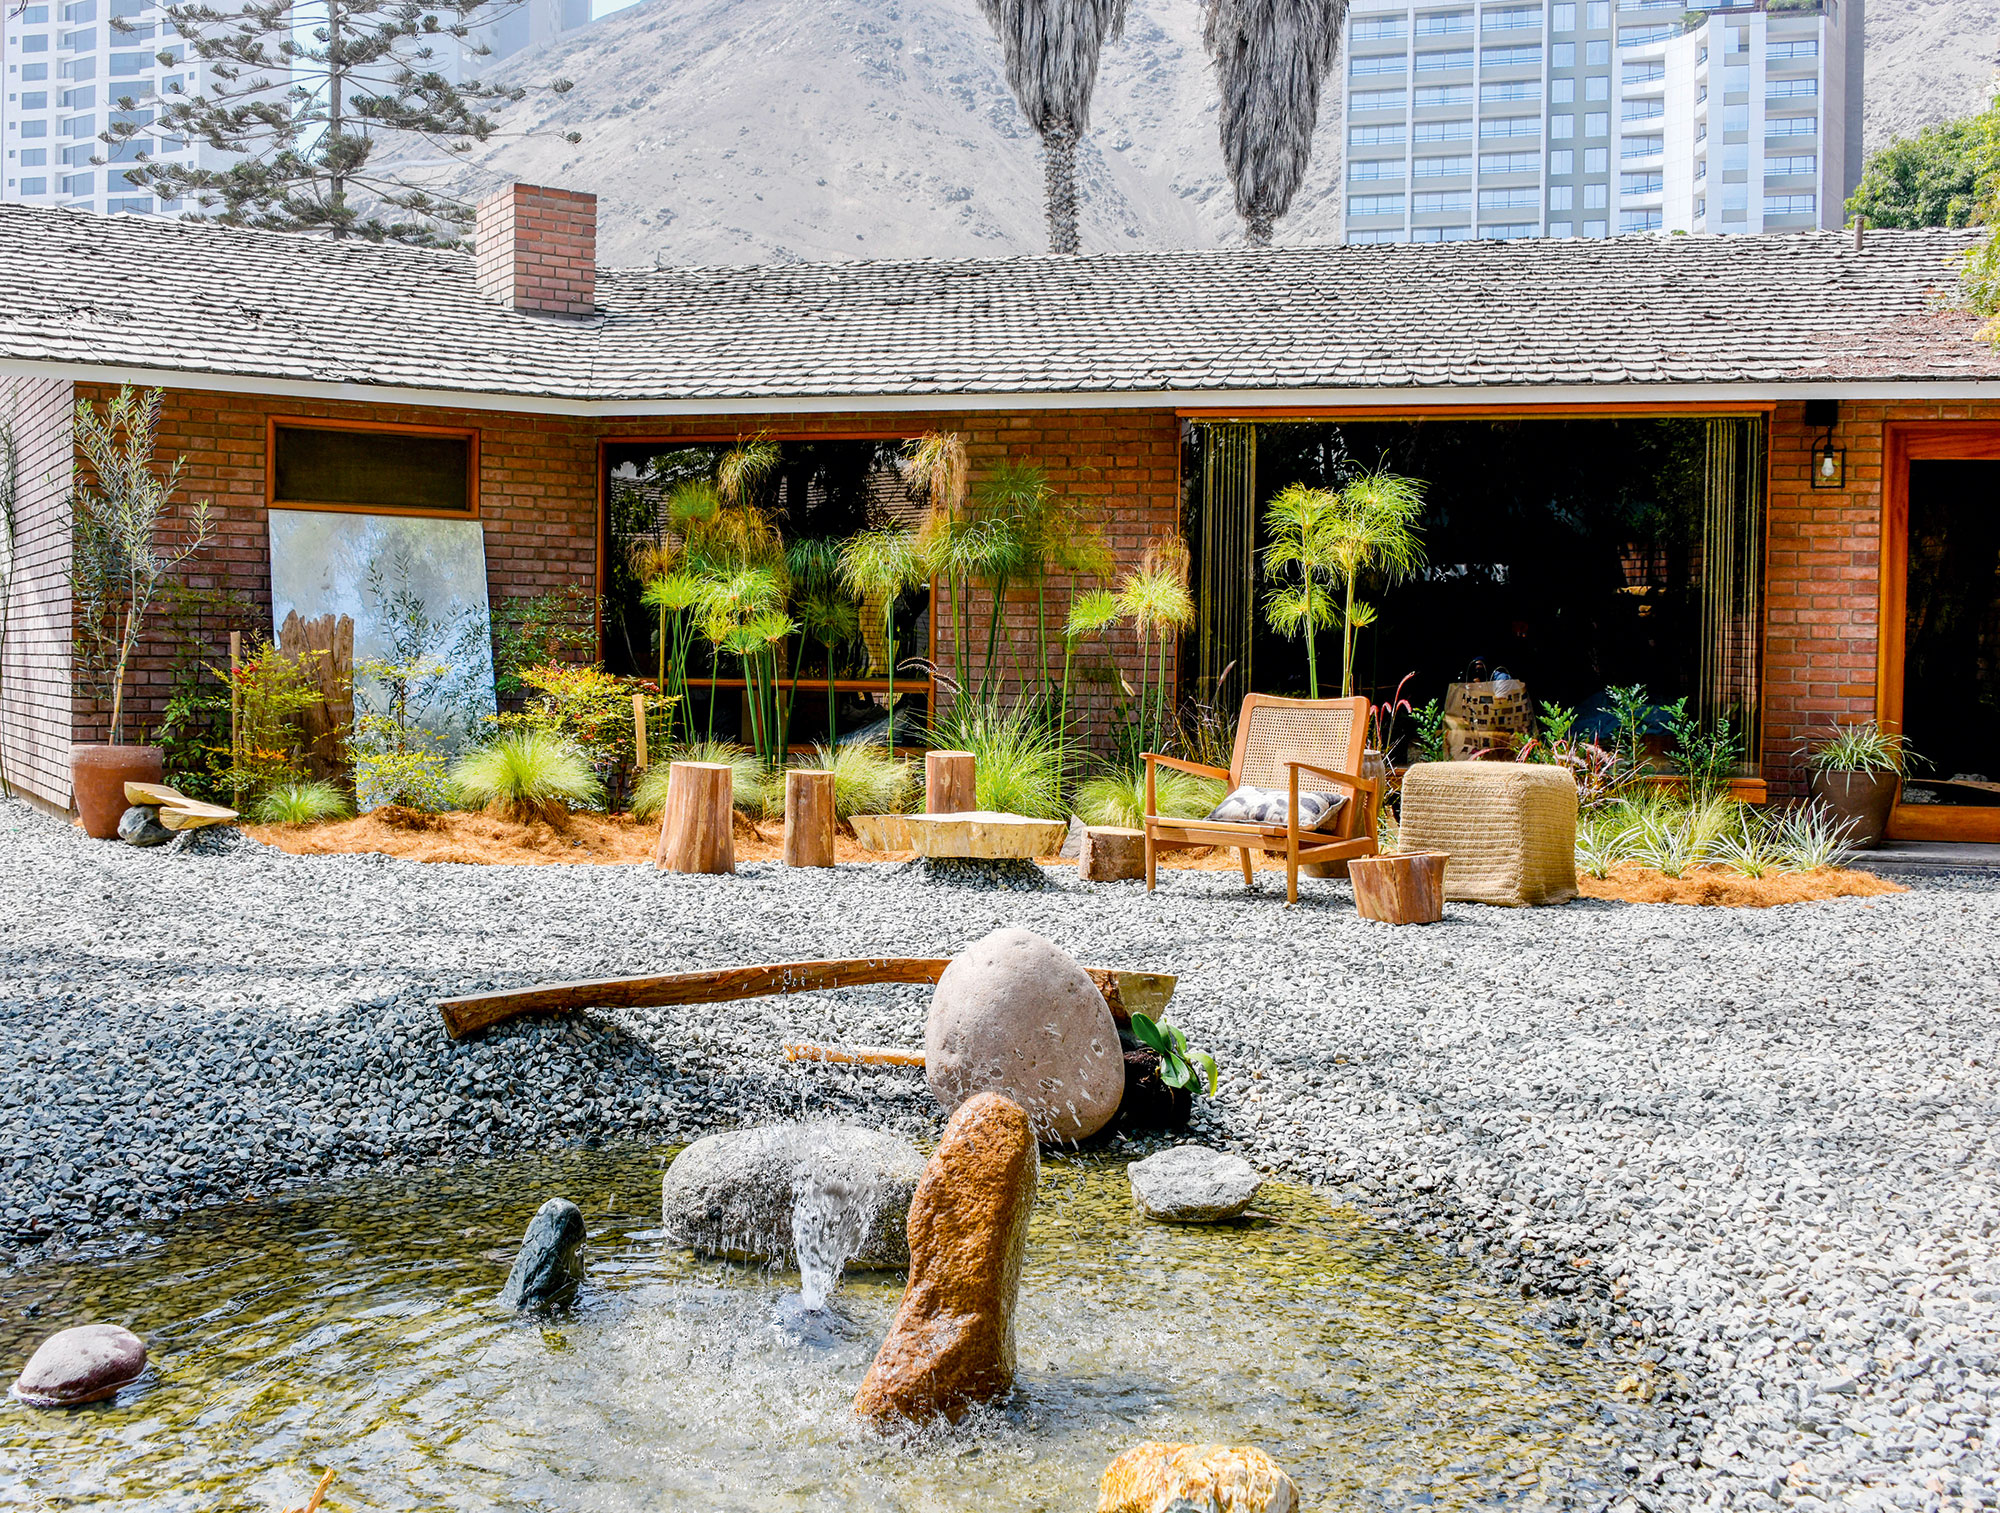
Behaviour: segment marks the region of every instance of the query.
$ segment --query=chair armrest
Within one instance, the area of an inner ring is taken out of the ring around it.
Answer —
[[[1299,760],[1285,759],[1281,764],[1294,770],[1307,772],[1337,782],[1360,793],[1365,792],[1372,793],[1380,786],[1375,780],[1341,772]]]
[[[1143,760],[1150,765],[1155,764],[1201,776],[1228,782],[1230,775],[1228,770],[1150,752],[1142,754]]]

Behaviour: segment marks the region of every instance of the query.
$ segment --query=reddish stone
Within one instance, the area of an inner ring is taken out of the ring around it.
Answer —
[[[44,1341],[22,1371],[12,1390],[15,1397],[34,1407],[70,1407],[108,1398],[140,1376],[147,1362],[147,1347],[139,1337],[118,1325],[94,1324],[65,1329]]]

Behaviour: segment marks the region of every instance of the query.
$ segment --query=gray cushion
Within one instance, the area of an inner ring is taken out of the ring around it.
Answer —
[[[1267,789],[1244,784],[1232,792],[1206,817],[1213,822],[1282,826],[1288,823],[1289,794],[1287,789]],[[1348,796],[1300,790],[1299,795],[1300,830],[1321,830],[1332,824]]]

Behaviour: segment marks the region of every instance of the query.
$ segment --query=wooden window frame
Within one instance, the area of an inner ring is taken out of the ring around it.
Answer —
[[[603,654],[603,597],[608,586],[609,538],[609,493],[608,450],[613,447],[650,446],[666,449],[701,447],[734,447],[747,433],[741,428],[732,431],[686,435],[623,434],[599,436],[597,446],[597,545],[598,653]],[[828,431],[783,431],[763,427],[760,433],[773,442],[911,441],[908,429],[875,428]],[[936,666],[938,588],[935,576],[925,581],[931,599],[927,620],[926,662]],[[937,679],[930,677],[896,678],[896,686],[924,689],[927,717],[937,710]],[[836,679],[836,691],[859,692],[887,691],[888,679]],[[746,679],[715,679],[716,690],[747,688]],[[799,688],[825,690],[825,678],[814,684],[802,679]],[[710,680],[690,678],[690,687],[708,688]],[[924,748],[904,746],[897,751],[918,752]]]
[[[1907,598],[1910,463],[1922,460],[2000,461],[2000,421],[1896,421],[1884,424],[1879,557],[1876,716],[1882,728],[1898,732],[1902,729]],[[1891,815],[1888,836],[1894,840],[2000,844],[2000,808],[1898,804]]]
[[[266,509],[304,510],[457,520],[481,519],[481,432],[476,428],[441,426],[271,414],[266,423],[264,492]],[[467,442],[467,503],[464,511],[422,507],[283,500],[276,496],[276,437],[279,427],[350,433],[385,433],[456,438]]]

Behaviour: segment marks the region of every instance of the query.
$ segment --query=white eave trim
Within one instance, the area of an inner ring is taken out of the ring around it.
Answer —
[[[1198,410],[1219,415],[1238,409],[1249,419],[1264,411],[1297,408],[1447,410],[1463,407],[1524,406],[1587,406],[1605,404],[1737,405],[1814,399],[1963,401],[2000,399],[2000,380],[1794,380],[1727,383],[1608,382],[1582,385],[1509,385],[1226,390],[1168,389],[1079,392],[1050,391],[586,400],[542,395],[491,393],[79,363],[0,359],[0,375],[182,390],[591,419],[787,414],[1106,409]]]

